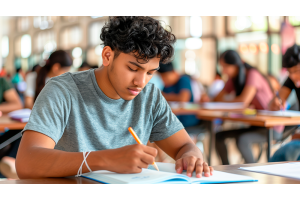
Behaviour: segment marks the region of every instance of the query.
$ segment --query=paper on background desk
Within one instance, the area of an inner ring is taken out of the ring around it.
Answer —
[[[216,109],[228,110],[237,109],[243,109],[245,108],[244,103],[235,103],[219,102],[205,102],[207,103],[202,103],[201,106],[203,109],[213,109],[211,110]]]
[[[270,116],[285,117],[300,117],[300,112],[298,111],[289,110],[279,111],[274,111],[262,110],[258,110],[258,114],[263,115]]]
[[[241,167],[238,169],[245,170],[255,172],[263,173],[273,175],[281,176],[291,178],[300,179],[300,162],[292,162],[288,163],[280,164],[268,165],[252,167]]]

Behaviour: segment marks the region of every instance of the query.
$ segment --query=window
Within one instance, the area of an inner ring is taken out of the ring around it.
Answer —
[[[52,28],[54,24],[57,19],[57,17],[55,16],[38,16],[34,17],[34,23],[33,23],[35,28],[40,28],[42,30]]]
[[[9,38],[7,36],[3,36],[5,37],[2,37],[1,42],[1,47],[2,57],[5,58],[8,56],[9,52]]]
[[[291,25],[296,26],[300,26],[300,16],[289,16],[288,18]]]
[[[36,53],[40,53],[44,51],[51,52],[53,52],[56,48],[56,40],[54,32],[50,30],[46,31],[42,31],[36,34],[36,35],[34,38],[34,52]]]
[[[243,32],[262,31],[267,31],[268,26],[267,22],[267,18],[264,16],[250,16],[252,17],[246,16],[231,16],[227,17],[228,22],[228,26],[227,28],[229,33],[233,34],[236,33]]]
[[[29,17],[18,17],[17,20],[17,28],[18,32],[23,32],[28,30],[29,28]]]
[[[80,46],[80,43],[82,39],[82,31],[80,27],[78,26],[71,26],[73,27],[68,27],[63,29],[60,35],[60,42],[62,49],[67,50],[73,48],[77,46]]]
[[[101,43],[100,36],[101,30],[105,23],[105,21],[98,21],[100,22],[95,22],[90,25],[89,30],[89,45],[91,46],[95,46],[100,44]]]

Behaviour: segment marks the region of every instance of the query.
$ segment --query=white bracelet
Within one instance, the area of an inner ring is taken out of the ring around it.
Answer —
[[[83,161],[80,167],[76,176],[77,177],[81,176],[82,174],[82,168],[84,163],[85,163],[89,171],[92,172],[92,171],[88,165],[86,160],[88,156],[91,152],[91,151],[87,152],[83,152]]]

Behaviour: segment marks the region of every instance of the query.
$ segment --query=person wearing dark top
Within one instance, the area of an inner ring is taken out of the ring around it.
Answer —
[[[288,69],[289,76],[279,91],[279,95],[280,99],[278,97],[274,97],[269,104],[269,109],[274,111],[282,109],[285,109],[286,105],[286,101],[292,90],[295,90],[299,104],[300,98],[300,46],[295,44],[287,50],[283,57],[283,62],[282,60],[283,67]],[[282,147],[276,151],[270,161],[271,162],[287,161],[291,161],[300,160],[300,137],[295,136],[300,134],[295,134],[293,140]]]
[[[160,62],[160,68],[158,71],[163,81],[165,86],[163,89],[162,93],[165,98],[167,101],[186,102],[193,102],[193,93],[191,83],[191,78],[187,75],[180,75],[179,73],[175,71],[172,63],[162,64]],[[201,120],[197,119],[195,115],[177,115],[178,119],[180,120],[184,127],[188,127],[197,125],[200,121]]]

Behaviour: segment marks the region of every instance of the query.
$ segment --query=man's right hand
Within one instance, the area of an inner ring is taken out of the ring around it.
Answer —
[[[142,168],[148,168],[148,165],[153,163],[157,154],[157,150],[155,148],[140,144],[133,144],[135,145],[130,145],[116,149],[114,149],[99,151],[99,155],[104,164],[103,169],[119,173],[125,173],[123,174],[134,173],[140,173],[142,170]]]
[[[281,102],[278,97],[274,97],[270,102],[268,106],[269,110],[273,111],[277,111],[281,109],[284,109],[285,107],[285,102],[282,102],[282,105]]]

